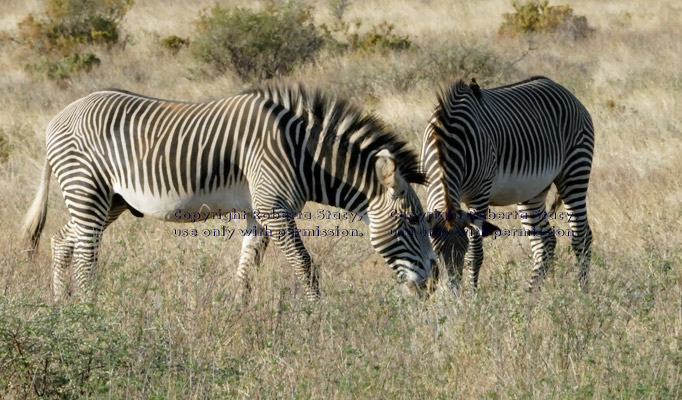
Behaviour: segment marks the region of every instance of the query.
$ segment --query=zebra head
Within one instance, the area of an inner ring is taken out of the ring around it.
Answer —
[[[458,275],[448,277],[457,281],[461,278],[464,262],[464,258],[469,246],[469,237],[475,233],[483,237],[489,236],[500,229],[495,225],[488,222],[476,214],[470,214],[451,205],[444,213],[437,212],[429,213],[426,218],[431,229],[431,240],[434,250],[438,257],[439,265],[434,266],[432,273],[434,282],[438,281],[440,273],[439,268],[444,265],[448,271]]]
[[[374,159],[374,167],[380,185],[375,195],[370,198],[367,214],[369,221],[370,239],[374,248],[386,261],[412,292],[422,293],[422,289],[426,288],[433,264],[436,258],[428,236],[429,228],[423,217],[423,209],[420,201],[415,191],[401,174],[400,169],[396,167],[395,159],[389,150],[383,149],[377,153]]]

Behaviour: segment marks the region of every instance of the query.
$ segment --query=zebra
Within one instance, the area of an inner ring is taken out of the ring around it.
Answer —
[[[465,259],[469,267],[471,287],[476,288],[483,258],[482,237],[501,233],[498,227],[486,220],[490,207],[516,204],[523,228],[522,234],[529,237],[533,253],[534,265],[528,286],[530,291],[536,290],[553,259],[556,239],[548,221],[545,200],[552,183],[558,188],[552,212],[563,202],[568,213],[572,247],[577,259],[579,287],[587,288],[591,251],[592,233],[587,219],[586,198],[594,145],[594,134],[591,116],[577,98],[565,88],[545,77],[537,76],[510,85],[489,89],[481,89],[474,80],[468,85],[461,80],[439,92],[437,105],[424,133],[421,154],[422,165],[429,182],[427,189],[427,211],[434,211],[432,243],[434,250],[449,273],[452,289],[457,291]],[[468,205],[469,211],[461,210],[460,201]],[[435,278],[438,272],[436,267],[433,272]]]
[[[53,297],[58,300],[70,295],[65,284],[72,261],[74,289],[84,296],[92,296],[93,271],[103,231],[128,209],[136,217],[147,216],[166,221],[188,222],[193,215],[211,210],[242,210],[246,216],[247,228],[266,234],[244,236],[236,276],[244,299],[251,290],[249,271],[260,263],[271,236],[304,286],[307,299],[317,300],[320,296],[317,270],[301,240],[294,217],[308,201],[344,208],[353,212],[368,225],[371,244],[413,292],[425,287],[435,255],[428,237],[421,235],[399,235],[395,233],[429,229],[420,218],[396,218],[396,215],[419,215],[424,210],[411,184],[425,184],[425,175],[421,172],[418,155],[378,118],[365,112],[348,100],[299,83],[270,82],[228,98],[197,103],[158,99],[116,89],[95,92],[72,103],[51,120],[46,131],[46,157],[40,185],[24,224],[24,234],[30,253],[36,250],[47,212],[48,187],[52,171],[58,179],[71,219],[52,239]],[[266,219],[258,218],[260,212],[284,217]]]

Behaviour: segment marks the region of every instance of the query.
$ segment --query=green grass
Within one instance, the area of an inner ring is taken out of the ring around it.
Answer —
[[[533,262],[527,239],[511,237],[484,241],[485,257],[478,291],[453,298],[442,288],[433,299],[422,301],[405,293],[365,237],[338,241],[310,238],[304,242],[321,270],[322,302],[310,304],[281,252],[273,246],[266,251],[264,265],[253,273],[253,298],[249,305],[238,303],[236,277],[240,240],[176,238],[171,231],[179,226],[124,215],[104,233],[93,305],[73,300],[56,306],[51,304],[50,238],[69,218],[56,179],[50,185],[49,211],[39,251],[29,262],[18,240],[18,227],[35,193],[45,154],[44,131],[51,117],[73,101],[99,88],[118,87],[157,97],[196,101],[225,97],[258,83],[233,74],[202,74],[191,51],[161,48],[159,37],[196,38],[196,26],[187,20],[214,6],[213,0],[164,3],[157,0],[137,0],[118,23],[126,41],[96,54],[101,64],[87,73],[72,74],[66,85],[30,74],[23,66],[36,60],[19,40],[17,22],[41,12],[42,3],[7,0],[10,7],[0,15],[0,97],[0,255],[0,398],[205,399],[221,398],[532,399],[672,399],[682,397],[682,237],[680,230],[682,184],[675,172],[682,170],[682,86],[679,5],[673,1],[601,3],[592,0],[570,3],[575,16],[585,16],[594,32],[579,41],[550,35],[499,36],[504,13],[515,12],[508,0],[483,0],[474,7],[454,7],[445,0],[376,2],[330,2],[330,8],[307,2],[315,25],[362,21],[361,36],[385,21],[397,27],[384,36],[410,39],[407,51],[321,51],[315,63],[302,63],[292,70],[290,79],[310,82],[331,92],[345,93],[368,110],[375,113],[418,149],[440,85],[456,77],[475,78],[485,89],[535,75],[546,75],[567,87],[588,107],[596,127],[596,147],[588,197],[588,212],[594,235],[590,292],[579,292],[568,239],[559,238],[557,264],[538,294],[524,292]],[[267,6],[236,0],[225,6],[262,10]],[[496,221],[502,228],[519,229],[519,221]],[[79,53],[83,55],[98,47],[86,43]]]
[[[408,296],[386,279],[365,281],[360,277],[383,264],[344,274],[335,273],[336,261],[322,260],[323,301],[316,305],[306,301],[287,267],[271,267],[282,261],[278,254],[256,273],[254,300],[250,305],[237,304],[233,298],[235,283],[225,269],[218,243],[198,243],[202,256],[188,255],[193,243],[175,243],[154,256],[144,252],[144,245],[132,245],[127,255],[111,256],[104,263],[98,284],[100,289],[95,306],[72,302],[56,307],[34,302],[36,293],[0,297],[0,392],[16,396],[46,394],[66,398],[92,397],[177,398],[255,397],[336,398],[479,398],[675,398],[680,395],[682,358],[679,315],[668,311],[682,307],[682,274],[673,268],[658,268],[661,257],[679,263],[680,252],[653,253],[641,258],[596,252],[590,292],[578,291],[570,254],[563,253],[541,292],[528,295],[521,285],[531,266],[526,262],[490,273],[476,295],[464,294],[455,299],[443,290],[426,302]],[[114,252],[126,243],[111,243],[109,251]],[[355,251],[367,251],[364,244],[356,243]],[[634,273],[648,264],[651,269]]]

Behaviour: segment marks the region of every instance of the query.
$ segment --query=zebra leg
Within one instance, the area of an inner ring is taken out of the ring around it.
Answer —
[[[554,252],[556,245],[556,239],[548,222],[545,203],[547,193],[547,189],[533,198],[517,205],[519,212],[522,216],[521,220],[523,228],[528,232],[534,259],[534,265],[529,282],[528,290],[533,291],[539,288],[540,283],[545,277],[554,258]]]
[[[246,230],[253,230],[254,235],[246,235],[243,237],[241,253],[237,273],[237,277],[240,287],[241,297],[243,302],[248,302],[250,295],[251,289],[249,272],[252,268],[261,264],[262,257],[266,249],[269,242],[269,238],[265,233],[262,226],[250,215],[247,218]],[[260,231],[263,235],[257,235]]]
[[[53,301],[56,302],[63,300],[66,296],[68,292],[66,284],[66,280],[72,258],[76,236],[73,221],[69,221],[61,230],[54,234],[51,241],[52,253],[52,263],[53,281],[52,285],[53,293]]]
[[[77,240],[76,225],[73,219],[52,237],[53,287],[53,300],[56,302],[65,298],[68,292],[66,284],[66,279],[73,256],[75,244]],[[104,228],[117,219],[119,215],[127,209],[124,207],[117,209],[112,209],[109,213],[108,218],[105,224]]]
[[[585,140],[581,146],[573,152],[566,162],[565,172],[555,181],[559,195],[569,216],[569,222],[572,232],[572,248],[576,256],[576,262],[579,270],[578,279],[580,290],[587,290],[589,278],[588,276],[591,256],[592,233],[588,222],[586,204],[586,198],[592,159],[593,141]]]
[[[578,282],[581,290],[587,290],[589,278],[588,276],[590,264],[591,254],[592,233],[587,219],[586,202],[586,193],[581,183],[585,182],[584,188],[586,189],[586,179],[581,177],[581,179],[569,180],[565,181],[559,188],[559,192],[565,208],[569,215],[569,223],[572,233],[571,245],[576,257],[576,263],[579,271],[578,276]]]
[[[92,286],[101,238],[104,229],[119,217],[126,207],[120,204],[112,204],[113,198],[104,199],[99,197],[88,200],[79,198],[78,208],[79,212],[77,217],[73,216],[76,241],[73,252],[74,274],[74,280],[81,297],[88,300],[92,300]],[[69,202],[69,195],[67,194],[67,206]],[[102,203],[103,199],[106,203]]]
[[[483,233],[484,229],[485,217],[488,212],[488,196],[486,195],[482,202],[477,205],[470,205],[468,214],[478,216],[472,221],[472,225],[469,229],[469,243],[466,256],[466,260],[470,273],[470,282],[473,289],[477,289],[480,269],[483,261],[483,248],[482,243],[483,236],[490,233]],[[489,193],[489,188],[486,192]]]
[[[314,264],[299,235],[294,219],[280,219],[270,220],[267,226],[272,231],[272,235],[277,246],[281,249],[287,260],[293,267],[296,275],[304,286],[307,298],[312,301],[317,301],[320,297],[318,274],[317,268]],[[293,214],[290,210],[282,213]]]
[[[74,252],[74,279],[78,289],[82,298],[92,301],[92,285],[97,261],[97,257],[102,235],[105,229],[119,217],[127,208],[125,205],[112,205],[107,214],[105,219],[101,220],[93,215],[94,220],[89,222],[88,226],[80,225],[76,225],[77,241]]]
[[[478,285],[479,274],[483,259],[482,237],[476,228],[471,228],[470,233],[469,244],[466,256],[466,261],[470,274],[470,284],[473,289],[476,289]]]
[[[592,233],[586,218],[581,226],[580,224],[570,225],[574,234],[572,241],[572,247],[576,255],[577,263],[579,270],[578,280],[580,289],[584,291],[588,290],[589,277],[588,276],[591,258]],[[582,236],[575,236],[575,232],[582,232]]]
[[[92,282],[94,274],[94,270],[97,259],[97,252],[99,248],[103,225],[100,223],[100,227],[94,227],[79,225],[76,226],[76,242],[73,255],[74,263],[74,280],[79,293],[80,297],[91,301]]]

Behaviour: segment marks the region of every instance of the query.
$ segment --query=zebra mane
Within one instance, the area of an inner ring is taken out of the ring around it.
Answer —
[[[410,183],[425,184],[427,180],[426,175],[422,172],[418,156],[415,151],[411,150],[406,141],[402,140],[381,121],[373,115],[365,112],[345,98],[327,94],[319,89],[309,89],[299,83],[293,84],[278,82],[271,82],[263,85],[259,88],[245,92],[259,95],[290,110],[307,121],[312,121],[314,125],[323,128],[310,130],[310,134],[318,134],[324,148],[330,149],[337,145],[340,154],[353,154],[360,151],[359,157],[374,154],[382,149],[388,149],[394,157],[396,165],[405,180]]]
[[[438,94],[438,105],[436,111],[442,111],[445,107],[450,106],[454,103],[469,96],[473,96],[480,100],[482,95],[486,90],[479,87],[474,78],[472,78],[469,84],[465,83],[463,79],[459,79],[454,83],[441,89]],[[524,80],[501,86],[498,86],[488,90],[495,90],[511,88],[539,80],[547,80],[548,78],[541,76],[533,76]]]
[[[431,130],[434,134],[434,138],[437,158],[441,176],[441,183],[443,188],[445,207],[445,227],[448,231],[452,229],[452,217],[457,209],[450,195],[446,178],[446,168],[444,155],[446,154],[445,143],[445,132],[440,120],[434,121],[430,122]]]
[[[438,93],[438,104],[435,111],[438,113],[438,117],[445,117],[442,111],[450,109],[453,104],[470,96],[479,99],[482,95],[482,89],[476,85],[478,90],[474,90],[471,85],[466,83],[461,78],[453,84],[449,86],[441,88],[441,89]]]
[[[456,82],[448,87],[444,87],[438,92],[437,97],[438,102],[436,106],[429,124],[434,138],[437,159],[441,174],[441,183],[443,188],[445,207],[445,228],[449,230],[453,227],[452,219],[459,207],[455,203],[451,197],[446,178],[446,165],[445,156],[447,152],[445,146],[446,134],[445,127],[449,118],[447,110],[449,110],[454,102],[467,96],[471,96],[480,101],[482,95],[478,87],[478,94],[472,89],[471,85],[466,84],[461,78]]]

